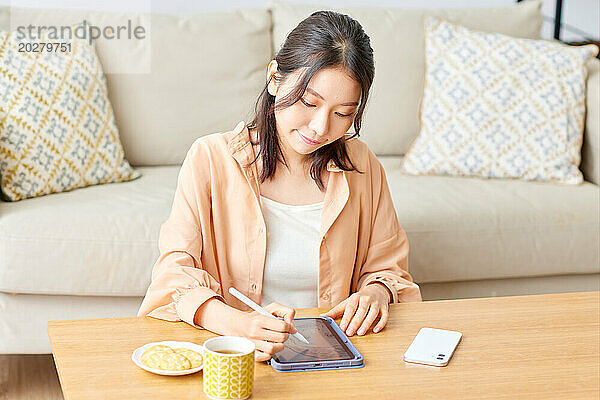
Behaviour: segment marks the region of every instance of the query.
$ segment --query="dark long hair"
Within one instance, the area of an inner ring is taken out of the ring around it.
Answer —
[[[255,106],[254,117],[248,128],[258,130],[260,149],[255,161],[261,157],[263,167],[260,176],[260,183],[274,176],[278,161],[286,163],[277,137],[275,111],[291,106],[301,98],[305,91],[311,78],[322,68],[337,67],[347,70],[361,86],[361,100],[354,118],[355,133],[349,137],[344,137],[318,149],[308,155],[311,162],[310,175],[321,191],[325,191],[321,175],[331,159],[338,168],[347,171],[358,171],[347,154],[345,140],[359,136],[363,114],[374,75],[374,59],[369,37],[358,22],[347,15],[329,11],[317,11],[302,21],[287,37],[285,42],[274,58],[277,62],[277,73],[270,78],[259,96]],[[299,67],[306,69],[294,89],[275,105],[275,97],[270,94],[267,88],[272,78],[282,82]]]

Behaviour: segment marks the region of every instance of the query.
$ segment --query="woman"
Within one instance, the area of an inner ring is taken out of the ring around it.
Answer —
[[[296,307],[334,307],[323,315],[342,319],[340,325],[347,335],[364,335],[371,327],[376,334],[387,324],[389,302],[421,301],[420,291],[407,271],[408,245],[406,235],[397,220],[382,166],[364,143],[357,139],[374,72],[373,53],[369,39],[358,22],[343,14],[321,11],[313,14],[295,28],[267,69],[267,83],[257,102],[254,119],[248,126],[241,122],[233,131],[201,137],[191,147],[182,165],[170,217],[162,226],[159,239],[160,256],[153,269],[152,282],[138,314],[174,321],[181,320],[214,333],[249,337],[256,345],[256,360],[264,361],[283,349],[289,334],[296,332],[293,321]],[[283,320],[240,311],[248,308],[227,292],[233,286]],[[356,134],[347,138],[346,133],[353,124]]]

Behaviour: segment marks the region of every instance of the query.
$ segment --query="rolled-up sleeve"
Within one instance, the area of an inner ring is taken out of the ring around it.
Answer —
[[[358,290],[373,282],[379,282],[385,285],[392,294],[392,303],[403,302],[422,301],[421,293],[418,285],[413,280],[408,271],[408,263],[409,245],[406,233],[399,224],[387,183],[383,167],[373,154],[371,158],[372,174],[372,190],[373,194],[372,201],[373,213],[370,240],[365,260],[362,264],[358,284]]]
[[[201,262],[203,240],[201,227],[202,215],[210,214],[210,175],[207,165],[203,165],[200,145],[197,140],[188,152],[180,170],[176,190],[170,215],[166,222],[162,224],[159,235],[159,257],[153,267],[152,280],[138,313],[138,316],[147,316],[172,321],[182,321],[199,328],[194,322],[195,313],[200,306],[213,297],[224,298],[217,293],[221,290],[219,282],[204,269]]]

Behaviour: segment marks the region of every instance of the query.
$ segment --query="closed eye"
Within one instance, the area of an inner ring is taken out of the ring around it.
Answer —
[[[302,103],[308,107],[316,107],[316,105],[312,104],[309,103],[302,98],[300,99]]]
[[[306,106],[312,108],[316,107],[316,105],[309,103],[303,98],[300,98],[300,101]],[[337,112],[335,114],[341,117],[346,117],[344,118],[350,117],[354,115],[354,112],[348,114],[344,114]]]

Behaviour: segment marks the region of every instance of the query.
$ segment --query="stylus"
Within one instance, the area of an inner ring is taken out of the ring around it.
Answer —
[[[237,290],[233,287],[230,287],[228,292],[250,307],[261,314],[270,317],[278,319],[277,317],[267,311],[259,305]],[[309,342],[298,332],[291,335],[295,337],[299,340],[309,345]]]

